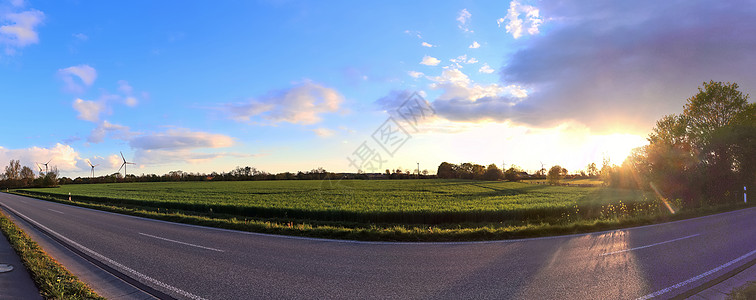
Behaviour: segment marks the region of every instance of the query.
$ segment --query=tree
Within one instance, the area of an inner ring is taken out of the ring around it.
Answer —
[[[566,174],[566,169],[558,165],[555,165],[550,168],[547,174],[547,179],[550,185],[551,184],[555,184],[553,185],[559,184],[560,180],[565,176],[562,174]]]
[[[10,180],[17,180],[21,178],[20,175],[20,171],[21,169],[19,160],[13,160],[11,159],[9,164],[5,169],[5,174],[7,179]]]
[[[587,164],[586,170],[589,177],[597,177],[598,175],[598,170],[595,162],[588,165]]]
[[[438,178],[444,178],[446,179],[457,178],[457,174],[454,165],[447,162],[442,162],[439,166],[437,170],[437,174]]]
[[[510,165],[512,166],[508,169],[507,169],[504,175],[505,179],[509,181],[516,182],[520,180],[520,172],[522,172],[522,170],[519,166],[515,165]]]
[[[503,172],[494,164],[490,164],[487,168],[483,177],[486,180],[494,181],[503,178]]]
[[[646,177],[650,183],[655,185],[668,198],[681,198],[687,203],[699,201],[716,202],[726,201],[727,195],[739,194],[733,192],[743,184],[747,185],[756,183],[756,167],[753,167],[756,154],[756,133],[756,104],[747,102],[748,96],[740,92],[736,83],[725,83],[711,81],[698,88],[698,93],[687,100],[682,114],[666,116],[658,121],[648,139],[650,143],[644,150]]]
[[[27,182],[30,182],[35,178],[35,174],[33,170],[26,166],[23,166],[20,172],[20,178],[24,180],[27,180]]]

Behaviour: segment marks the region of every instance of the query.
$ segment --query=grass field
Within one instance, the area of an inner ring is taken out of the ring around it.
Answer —
[[[245,230],[343,238],[416,240],[483,239],[541,235],[617,227],[623,224],[644,224],[671,217],[670,210],[652,195],[643,191],[593,187],[557,186],[524,183],[451,180],[318,180],[308,181],[183,182],[68,185],[52,189],[25,189],[18,192],[66,201],[70,192],[73,201],[98,208],[129,212],[150,216]],[[672,207],[679,210],[679,204],[672,203]]]

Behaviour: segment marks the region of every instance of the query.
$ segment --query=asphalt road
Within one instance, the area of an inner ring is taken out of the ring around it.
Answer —
[[[464,243],[394,243],[341,241],[266,235],[171,223],[115,214],[0,193],[0,205],[92,257],[144,284],[178,299],[323,299],[346,298],[353,299],[390,298],[413,299],[634,299],[648,297],[669,298],[701,285],[756,258],[756,208],[671,223],[605,232],[537,239]]]

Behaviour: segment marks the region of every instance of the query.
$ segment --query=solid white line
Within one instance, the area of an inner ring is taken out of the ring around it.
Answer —
[[[691,235],[666,241],[643,246],[637,247],[611,252],[601,254],[600,256],[604,256],[609,255],[620,253],[637,250],[655,246],[673,242],[693,237],[700,235],[701,234],[694,234],[692,235]]]
[[[182,290],[152,278],[126,266],[117,262],[82,245],[56,232],[34,220],[5,205],[5,207],[26,220],[47,231],[57,236],[68,243],[81,249],[100,259],[105,261],[118,268],[134,275],[144,280],[186,297],[197,300],[208,300],[201,297]]]
[[[203,246],[184,242],[179,241],[161,237],[148,234],[139,232],[141,233],[138,234],[145,236],[176,243],[185,245],[204,249],[221,252],[225,252],[224,250],[208,247]]]
[[[726,263],[706,272],[682,282],[647,295],[638,298],[635,300],[644,300],[659,296],[668,292],[674,289],[676,289],[696,281],[701,279],[707,276],[717,272],[750,256],[756,253],[756,249],[750,252],[729,262]]]
[[[57,210],[51,209],[48,208],[48,210],[58,213],[62,214],[66,214],[62,212]]]

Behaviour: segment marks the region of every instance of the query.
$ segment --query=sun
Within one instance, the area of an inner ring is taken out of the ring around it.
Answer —
[[[634,148],[640,147],[648,144],[648,141],[643,137],[634,134],[618,133],[613,134],[597,136],[598,148],[601,152],[602,156],[605,156],[610,159],[611,163],[619,165],[628,157]]]

